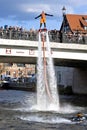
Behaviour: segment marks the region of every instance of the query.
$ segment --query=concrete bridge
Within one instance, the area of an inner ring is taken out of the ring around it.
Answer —
[[[10,62],[8,63],[29,63],[36,64],[37,60],[38,52],[38,41],[34,41],[18,40],[2,39],[0,39],[0,62],[6,63]],[[85,44],[66,43],[62,43],[50,42],[52,56],[54,60],[54,64],[57,65],[68,66],[77,67],[75,66],[80,67],[86,67],[87,65],[87,45]]]
[[[87,45],[85,44],[64,43],[60,43],[52,42],[50,43],[52,56],[54,60],[54,64],[58,66],[60,65],[65,66],[75,67],[75,70],[73,76],[73,84],[72,88],[74,93],[78,93],[87,94],[87,68],[86,70],[87,64]],[[31,63],[36,64],[37,60],[38,52],[38,42],[36,41],[17,40],[4,39],[0,39],[0,62],[5,63]]]

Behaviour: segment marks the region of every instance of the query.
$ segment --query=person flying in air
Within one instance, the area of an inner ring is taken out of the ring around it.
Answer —
[[[44,24],[44,28],[46,28],[46,15],[49,16],[54,16],[49,14],[48,14],[43,11],[42,12],[42,13],[36,17],[34,18],[36,19],[40,17],[41,17],[40,20],[40,29],[41,29],[43,22]]]

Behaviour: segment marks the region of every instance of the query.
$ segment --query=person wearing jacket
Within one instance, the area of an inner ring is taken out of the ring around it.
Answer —
[[[40,27],[41,29],[43,22],[44,24],[44,28],[46,28],[46,16],[53,16],[53,15],[45,13],[43,10],[42,13],[36,17],[34,18],[36,19],[40,17],[41,17],[40,20]]]

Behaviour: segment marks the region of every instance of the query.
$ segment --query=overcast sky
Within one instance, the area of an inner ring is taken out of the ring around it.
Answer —
[[[60,29],[60,26],[62,22],[62,7],[65,6],[66,8],[66,13],[69,14],[71,13],[76,14],[86,14],[87,16],[87,0],[55,0],[0,0],[0,26],[8,25],[15,26],[19,26],[25,28],[29,30],[31,28],[38,29],[39,27],[39,19],[33,19],[37,16],[44,10],[47,13],[54,15],[55,16],[51,17],[47,16],[47,28],[50,29]]]

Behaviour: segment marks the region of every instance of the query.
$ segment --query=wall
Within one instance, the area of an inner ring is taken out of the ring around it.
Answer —
[[[60,86],[64,86],[65,87],[74,85],[73,84],[73,74],[74,68],[70,67],[64,67],[56,66],[55,69],[57,81],[57,85]]]
[[[81,68],[76,68],[75,70],[74,68],[73,79],[73,85],[72,89],[74,93],[79,94],[87,94],[87,69],[85,68],[81,69],[83,68],[79,69]]]

